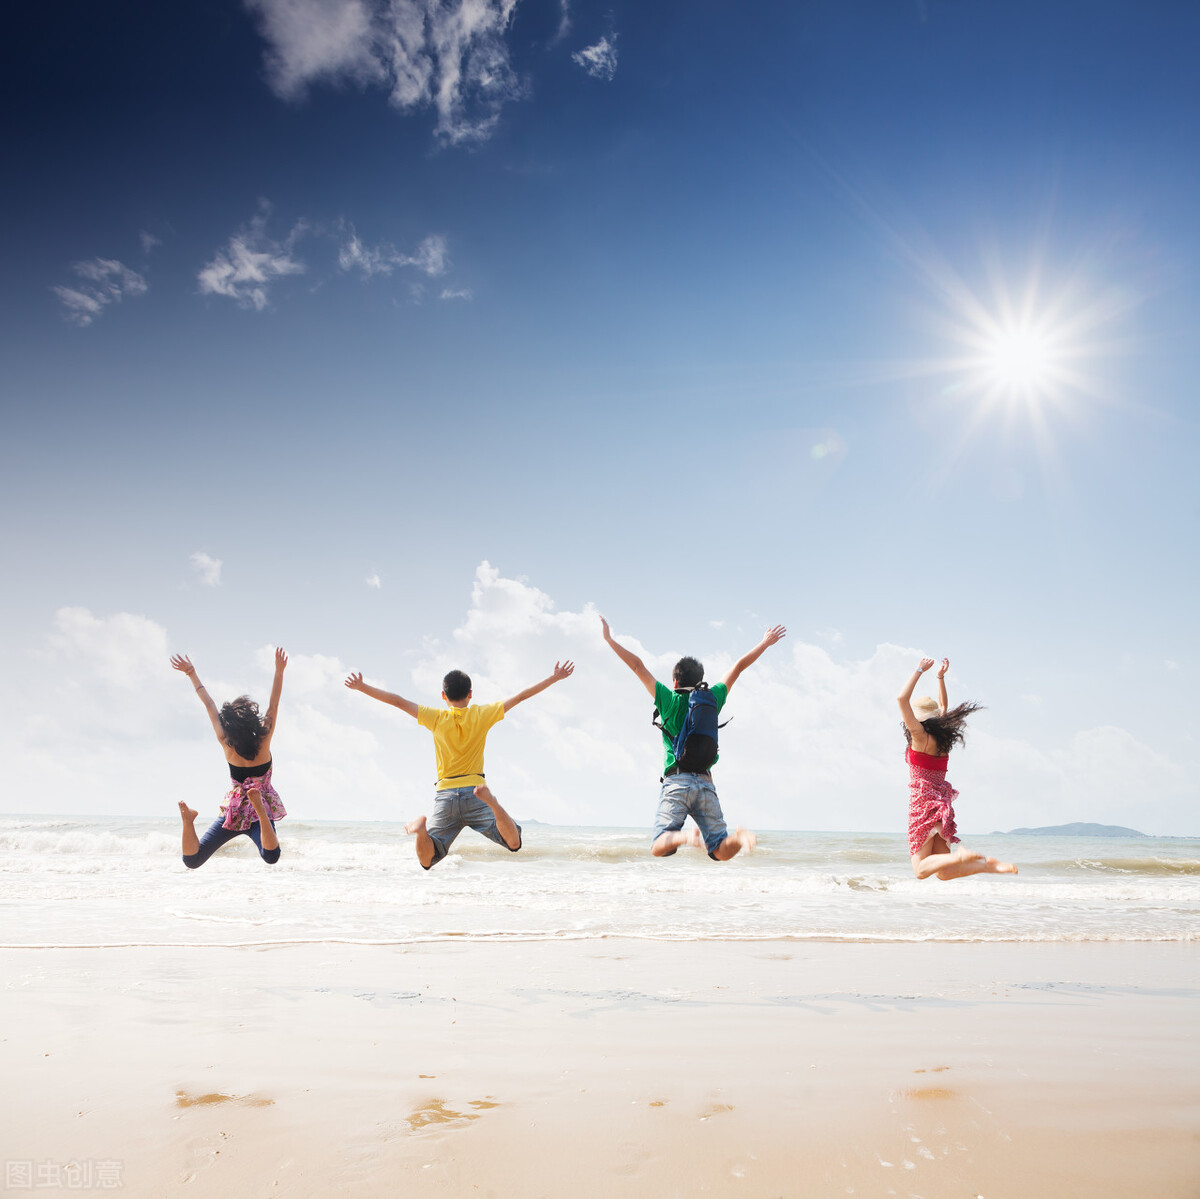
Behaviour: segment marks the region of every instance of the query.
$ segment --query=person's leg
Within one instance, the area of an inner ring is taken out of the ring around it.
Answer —
[[[733,834],[729,834],[710,855],[715,861],[728,861],[742,851],[750,852],[757,846],[757,836],[753,831],[740,827]]]
[[[935,826],[929,837],[918,852],[911,857],[915,876],[921,880],[936,876],[943,881],[980,873],[1017,873],[1017,867],[963,847],[953,850],[943,837],[940,826]]]
[[[253,837],[261,855],[267,853],[279,850],[279,844],[273,824],[268,814],[260,791],[255,789],[247,792],[247,796],[258,818],[258,827],[260,831],[261,839]],[[279,857],[278,852],[271,861],[275,861]]]
[[[246,832],[256,847],[263,861],[272,865],[279,861],[281,851],[273,824],[265,812],[259,821],[252,824]],[[273,847],[267,844],[268,840],[274,842]]]
[[[487,807],[491,815],[491,823],[505,846],[514,852],[519,851],[522,845],[522,836],[520,827],[512,819],[487,786],[484,784],[473,789],[474,796]],[[483,829],[477,829],[486,835],[490,834]]]
[[[196,855],[199,851],[199,841],[195,830],[194,823],[198,814],[197,810],[189,808],[184,801],[179,801],[178,805],[182,820],[182,854],[184,858]]]
[[[696,784],[689,794],[689,811],[698,828],[706,849],[713,860],[727,862],[743,850],[750,851],[757,845],[757,836],[751,831],[740,827],[734,834],[728,834],[727,827],[715,788],[709,779],[697,779]]]
[[[218,817],[201,838],[194,853],[184,853],[183,863],[190,869],[195,869],[204,864],[212,855],[218,849],[240,834],[238,831],[224,828],[222,818]]]
[[[688,829],[670,830],[663,833],[653,841],[651,849],[652,855],[658,857],[672,856],[680,847],[687,846],[701,848],[703,844],[699,831],[694,826]]]
[[[436,845],[430,837],[427,830],[427,818],[423,815],[405,825],[405,832],[416,836],[415,848],[419,863],[424,869],[428,869],[433,865],[436,854]]]
[[[672,856],[683,845],[701,846],[699,832],[694,828],[684,832],[683,827],[688,815],[687,799],[688,789],[687,785],[678,781],[680,776],[674,775],[667,778],[663,783],[652,833],[652,855],[658,857]]]
[[[431,816],[428,824],[425,816],[421,816],[406,825],[406,832],[416,835],[416,853],[422,869],[428,870],[445,856],[464,824],[459,811],[459,789],[452,789],[436,792]]]

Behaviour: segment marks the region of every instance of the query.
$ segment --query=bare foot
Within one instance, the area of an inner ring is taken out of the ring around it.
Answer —
[[[183,821],[188,824],[193,823],[198,814],[197,810],[189,808],[184,801],[179,801],[178,805]]]
[[[951,862],[964,863],[984,860],[984,855],[979,852],[970,850],[964,847],[954,851],[949,855]]]
[[[683,844],[696,848],[703,848],[703,845],[698,828],[693,827],[684,834],[684,840],[679,843]]]
[[[486,784],[474,788],[474,796],[491,808],[498,802],[495,797]]]
[[[1002,862],[992,857],[986,857],[986,872],[997,873],[1018,874],[1018,869],[1016,865],[1010,863]]]
[[[425,831],[427,817],[423,815],[405,825],[405,831],[409,834],[418,834]]]
[[[756,848],[757,842],[757,835],[753,831],[739,827],[735,832],[743,851],[750,852]]]

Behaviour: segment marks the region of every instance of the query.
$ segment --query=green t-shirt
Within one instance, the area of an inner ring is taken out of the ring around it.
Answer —
[[[656,680],[655,689],[655,707],[663,726],[663,736],[665,755],[664,774],[674,766],[673,742],[687,716],[689,692],[676,692]],[[719,712],[727,700],[728,689],[724,683],[719,683],[709,688]]]

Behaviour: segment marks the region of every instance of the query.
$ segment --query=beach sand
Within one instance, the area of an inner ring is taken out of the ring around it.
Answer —
[[[497,1196],[867,1196],[1196,1199],[1200,1194],[1200,983],[1197,948],[1185,943],[933,944],[613,941],[447,942],[404,947],[326,944],[256,948],[3,949],[0,1015],[5,1194],[27,1177],[40,1195],[104,1189],[116,1179],[127,1196]]]

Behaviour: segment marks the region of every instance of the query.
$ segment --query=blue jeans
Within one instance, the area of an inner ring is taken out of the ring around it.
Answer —
[[[727,836],[727,828],[716,791],[710,776],[677,772],[664,778],[652,835],[652,844],[665,832],[680,830],[689,814],[698,827],[710,858]]]
[[[434,856],[428,869],[445,857],[454,841],[465,826],[469,827],[512,852],[517,852],[521,847],[520,841],[521,827],[517,825],[519,844],[515,849],[507,845],[497,827],[495,817],[490,808],[475,796],[473,786],[436,791],[432,814],[427,823],[426,830],[434,844]]]
[[[219,817],[207,830],[200,840],[197,854],[183,855],[183,862],[190,869],[195,869],[202,865],[221,847],[237,836],[246,835],[252,840],[265,863],[273,864],[279,860],[281,852],[279,846],[272,850],[264,850],[261,843],[260,825],[257,821],[253,822],[247,830],[231,830],[223,827],[223,818]],[[275,825],[272,821],[270,826],[274,829]]]

